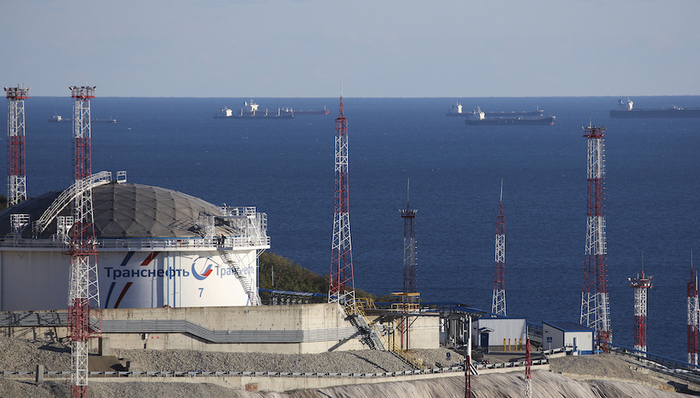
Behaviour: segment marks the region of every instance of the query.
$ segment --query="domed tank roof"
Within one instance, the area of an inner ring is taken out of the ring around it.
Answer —
[[[216,216],[220,215],[219,207],[203,200],[174,190],[138,184],[113,182],[93,188],[93,211],[96,237],[100,239],[119,238],[144,238],[201,237],[205,233],[197,225],[197,220],[200,215]],[[62,192],[54,191],[37,197],[31,198],[0,213],[0,236],[5,236],[11,232],[10,214],[30,214],[30,222],[39,219],[44,212]],[[232,227],[216,219],[215,235],[232,235],[236,232]],[[46,238],[56,233],[56,223],[54,220],[40,236]],[[61,211],[60,215],[67,216],[72,215],[72,206],[70,205]],[[23,237],[31,238],[32,232],[30,225],[22,233]]]

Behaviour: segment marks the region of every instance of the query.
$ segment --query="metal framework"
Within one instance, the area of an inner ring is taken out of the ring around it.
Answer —
[[[405,210],[400,210],[401,217],[404,219],[404,229],[403,272],[403,293],[406,293],[402,296],[406,299],[409,297],[407,293],[417,293],[416,274],[416,230],[415,219],[417,210],[411,210],[408,197],[408,182],[407,184],[407,205]]]
[[[26,178],[25,132],[25,121],[24,100],[28,98],[28,94],[29,88],[24,88],[19,87],[4,87],[8,101],[8,138],[7,145],[8,155],[7,159],[8,163],[7,171],[8,175],[8,207],[12,206],[27,199]]]
[[[634,349],[646,352],[647,348],[647,291],[653,287],[652,280],[652,276],[645,277],[643,269],[642,268],[641,274],[637,274],[636,278],[628,278],[629,284],[630,287],[634,288],[634,315],[635,319],[634,342]]]
[[[465,324],[467,330],[465,331],[466,337],[467,342],[465,350],[465,364],[464,368],[465,372],[465,398],[472,398],[471,380],[472,366],[471,362],[472,328],[471,316],[468,315]]]
[[[94,229],[92,190],[89,186],[91,173],[91,134],[90,99],[94,97],[95,87],[85,86],[70,86],[73,100],[73,117],[75,186],[79,188],[74,200],[74,219],[72,239],[67,251],[71,256],[71,268],[69,292],[69,336],[71,343],[71,391],[73,397],[88,397],[88,339],[100,332],[99,315],[97,323],[91,323],[90,314],[92,304],[99,314],[99,297],[97,263],[97,248]]]
[[[530,340],[528,337],[526,340],[526,385],[525,398],[532,398],[531,375],[531,364],[532,366],[530,347]]]
[[[694,275],[694,271],[691,265],[690,283],[689,281],[687,285],[687,341],[688,363],[695,365],[700,365],[699,360],[699,354],[698,339],[699,335],[698,324],[700,309],[698,298],[697,279],[697,275]]]
[[[335,199],[333,232],[329,290],[329,302],[337,302],[351,309],[352,313],[356,313],[355,309],[355,296],[349,212],[348,157],[348,125],[347,120],[344,116],[343,98],[341,92],[339,108],[339,116],[335,120]]]
[[[604,194],[605,158],[604,137],[604,127],[589,126],[584,128],[584,136],[588,140],[587,161],[587,227],[580,323],[595,330],[597,343],[597,347],[607,352],[612,341],[612,330],[610,326],[610,320],[609,297],[607,283],[607,247],[605,233]]]
[[[492,314],[507,317],[506,302],[505,279],[505,221],[503,213],[502,193],[503,189],[503,181],[501,187],[499,214],[497,218],[497,228],[495,240],[495,268],[494,285],[492,297],[492,305],[491,310]]]

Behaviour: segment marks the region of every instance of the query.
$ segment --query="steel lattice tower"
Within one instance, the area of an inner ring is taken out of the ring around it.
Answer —
[[[699,360],[699,353],[698,340],[699,334],[698,325],[700,309],[698,298],[697,278],[691,265],[691,278],[687,285],[687,341],[688,363],[696,365],[700,365]]]
[[[501,190],[499,210],[499,214],[497,218],[497,228],[495,240],[495,273],[491,312],[496,315],[507,316],[506,305],[505,276],[505,220],[503,214],[503,205],[502,201],[503,181],[501,185]]]
[[[69,294],[69,335],[71,343],[71,389],[73,397],[88,397],[88,339],[100,331],[100,325],[90,324],[90,306],[93,302],[99,313],[99,300],[98,279],[96,258],[97,254],[97,244],[94,230],[92,192],[89,181],[91,173],[91,130],[90,99],[94,97],[95,87],[82,86],[78,87],[72,86],[73,116],[75,184],[79,189],[74,201],[74,220],[72,241],[68,250],[71,256],[71,268]]]
[[[344,116],[343,98],[341,92],[339,108],[339,116],[335,120],[335,198],[334,219],[332,243],[332,252],[329,289],[329,302],[337,302],[347,307],[352,307],[352,313],[355,313],[355,299],[351,236],[350,231],[348,181],[348,127],[347,120]]]
[[[604,127],[584,127],[584,137],[588,138],[587,163],[587,230],[585,250],[584,275],[582,294],[580,323],[595,330],[597,342],[597,346],[607,352],[608,346],[612,341],[612,331],[610,325],[609,297],[607,285],[607,249],[605,232],[604,197],[604,182],[605,168]]]
[[[530,339],[526,337],[526,387],[525,398],[531,398],[532,394],[531,379],[531,364],[532,366],[530,347]]]
[[[415,219],[417,210],[411,210],[407,196],[407,205],[405,210],[400,210],[401,217],[404,219],[404,246],[403,269],[404,273],[403,278],[403,286],[404,300],[409,301],[407,293],[417,293],[416,274],[416,268],[417,264],[416,257],[416,232]],[[408,182],[407,184],[407,193],[408,191]]]
[[[471,383],[471,376],[472,368],[471,363],[472,327],[471,316],[467,314],[467,320],[466,324],[467,330],[466,332],[467,336],[467,343],[465,349],[465,363],[464,367],[465,371],[465,398],[472,398]]]
[[[28,98],[28,94],[29,88],[24,88],[19,87],[5,87],[8,101],[8,139],[7,143],[8,157],[8,165],[7,169],[8,175],[8,207],[12,206],[26,199],[27,198],[26,181],[25,136],[25,121],[24,100]]]
[[[635,319],[634,342],[634,349],[637,350],[647,352],[647,346],[647,291],[653,287],[652,282],[652,276],[645,277],[644,273],[642,268],[641,274],[639,274],[634,278],[628,278],[629,284],[630,287],[634,288],[634,313]]]

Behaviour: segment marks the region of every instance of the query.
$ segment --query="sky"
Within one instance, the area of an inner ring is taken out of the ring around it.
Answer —
[[[124,0],[117,1],[71,0],[0,0],[0,82],[4,87],[22,85],[30,88],[30,96],[66,96],[70,85],[95,85],[99,96],[144,97],[337,97],[342,83],[344,97],[508,97],[700,95],[700,0],[443,0],[439,1],[391,0]]]

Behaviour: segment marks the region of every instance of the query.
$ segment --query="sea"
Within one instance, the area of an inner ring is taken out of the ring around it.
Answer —
[[[587,142],[581,126],[605,126],[605,199],[608,275],[613,343],[633,347],[634,325],[634,293],[627,280],[641,272],[653,276],[653,288],[648,291],[648,352],[686,361],[686,288],[690,278],[693,254],[700,259],[700,119],[610,119],[609,110],[616,107],[617,97],[437,98],[348,98],[342,99],[348,124],[350,213],[355,287],[381,296],[403,289],[403,220],[398,212],[408,205],[417,211],[417,286],[423,301],[459,302],[489,312],[494,281],[495,237],[501,187],[506,236],[505,284],[508,315],[537,323],[544,321],[579,321],[586,231],[587,180]],[[267,214],[271,251],[319,274],[329,274],[334,203],[334,133],[340,98],[254,98],[261,108],[330,109],[330,115],[298,115],[292,120],[225,120],[212,118],[224,106],[237,110],[248,98],[135,98],[99,97],[91,101],[92,118],[117,118],[117,124],[92,124],[92,171],[127,171],[127,181],[181,191],[218,205],[253,206]],[[48,123],[52,115],[70,116],[73,102],[67,92],[65,97],[32,97],[25,100],[27,183],[29,197],[68,187],[73,179],[71,123]],[[453,102],[460,102],[466,110],[517,111],[541,109],[557,118],[553,126],[466,126],[461,117],[445,117]],[[632,97],[636,108],[700,106],[700,96]],[[7,113],[0,120],[6,126]]]

